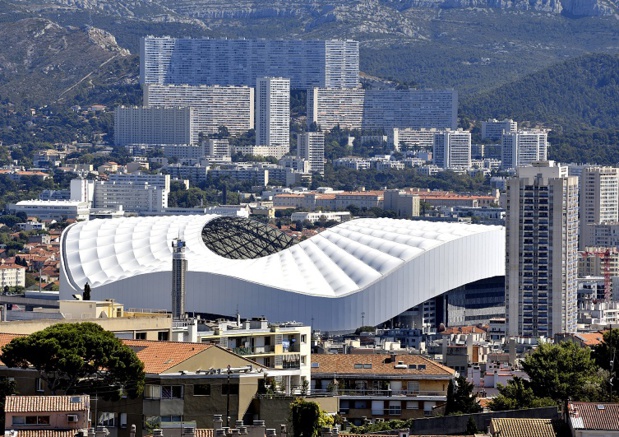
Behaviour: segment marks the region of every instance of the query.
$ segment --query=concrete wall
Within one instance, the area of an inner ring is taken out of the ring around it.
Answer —
[[[534,408],[536,409],[515,410],[454,416],[447,416],[431,418],[418,419],[414,421],[411,430],[411,435],[443,434],[447,428],[452,433],[466,433],[467,424],[470,416],[475,420],[477,427],[480,431],[485,431],[488,427],[492,418],[533,418],[538,419],[542,418],[549,419],[556,419],[560,418],[559,410],[555,407]]]

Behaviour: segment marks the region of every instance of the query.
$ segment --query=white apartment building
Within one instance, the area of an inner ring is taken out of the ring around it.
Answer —
[[[194,140],[197,141],[199,134],[208,135],[217,133],[220,126],[225,126],[231,135],[238,135],[254,128],[254,88],[246,86],[215,86],[165,85],[149,84],[144,86],[143,99],[144,106],[151,107],[192,107],[194,112]],[[183,143],[179,141],[175,143]]]
[[[188,180],[193,185],[199,185],[207,181],[209,167],[201,165],[168,164],[165,168],[165,170],[171,178],[179,180]]]
[[[309,171],[324,174],[324,133],[320,132],[305,132],[297,135],[297,157],[309,160]]]
[[[614,223],[619,222],[619,169],[612,167],[592,167],[584,167],[580,177],[580,225],[579,248],[581,250],[588,246],[596,246],[593,224]]]
[[[578,209],[578,177],[568,177],[567,167],[557,166],[552,161],[534,163],[529,167],[518,167],[516,176],[510,179],[507,184],[506,225],[506,304],[508,335],[515,336],[552,338],[557,333],[575,332],[577,327]]]
[[[210,157],[220,158],[227,157],[231,156],[231,148],[228,139],[209,139],[206,144],[206,155]]]
[[[590,232],[592,239],[592,246],[597,247],[619,247],[619,222],[606,222],[608,223],[588,225],[592,228]]]
[[[140,51],[140,84],[168,84],[253,86],[258,77],[277,76],[290,78],[292,89],[306,89],[314,87],[355,88],[359,83],[359,42],[350,40],[289,40],[243,39],[239,40],[227,39],[195,39],[147,36],[141,40]]]
[[[0,289],[2,289],[6,286],[11,287],[25,287],[25,276],[26,268],[22,266],[15,264],[0,264]]]
[[[406,128],[402,129],[398,128],[393,128],[388,131],[387,139],[388,143],[393,145],[395,150],[399,151],[404,148],[411,149],[411,150],[423,148],[432,148],[434,145],[434,136],[436,132],[436,129],[416,129]]]
[[[185,160],[198,160],[203,157],[207,155],[207,146],[203,143],[198,144],[172,144],[162,145],[161,148],[165,157],[168,158],[175,158],[180,161]]]
[[[290,142],[290,79],[279,77],[262,77],[257,79],[256,88],[256,145],[261,146],[265,145],[270,146],[289,146]]]
[[[371,165],[369,160],[357,157],[347,157],[343,158],[338,158],[333,161],[333,168],[345,168],[355,170],[366,170],[370,169]]]
[[[232,153],[238,153],[247,154],[266,157],[271,156],[279,159],[289,153],[290,149],[290,145],[258,145],[254,146],[250,145],[243,146],[232,146]]]
[[[505,133],[502,137],[502,169],[514,169],[521,166],[531,165],[534,161],[547,161],[547,150],[548,146],[547,139],[547,131],[532,130],[530,131],[522,131]]]
[[[505,119],[501,121],[494,119],[490,119],[482,122],[482,139],[500,140],[504,133],[513,133],[517,132],[518,128],[518,123],[510,119]]]
[[[55,220],[59,221],[69,219],[78,220],[88,220],[90,212],[89,202],[66,200],[26,200],[20,201],[14,204],[8,204],[7,208],[10,213],[15,214],[21,212],[25,213],[29,217],[36,217],[42,220]]]
[[[170,175],[141,173],[142,172],[134,172],[136,173],[127,174],[117,173],[109,176],[109,181],[112,182],[128,184],[131,183],[139,185],[146,184],[160,188],[167,194],[170,190]]]
[[[457,129],[457,118],[458,96],[455,90],[403,90],[315,88],[307,91],[307,101],[308,127],[314,122],[324,130],[329,130],[338,125],[342,128],[353,129],[390,129],[395,128],[428,129],[432,128],[443,129]]]
[[[195,123],[195,113],[193,109],[188,107],[126,107],[122,106],[115,109],[114,114],[114,140],[116,146],[125,146],[129,144],[188,144],[197,142],[198,138]]]
[[[167,208],[168,200],[168,192],[160,186],[150,185],[149,183],[110,181],[98,181],[95,183],[93,207],[99,209],[114,209],[121,207],[125,212],[142,213],[162,212]]]
[[[288,155],[283,157],[278,161],[279,165],[284,168],[288,168],[304,173],[310,173],[310,164],[308,160],[303,158]]]
[[[468,131],[458,130],[456,131],[446,130],[437,132],[434,135],[433,161],[435,165],[445,169],[467,169],[471,168],[471,133]]]
[[[239,182],[251,183],[253,185],[266,186],[269,182],[269,170],[265,168],[238,166],[232,166],[228,167],[217,167],[210,169],[209,174],[214,178],[228,177]]]
[[[307,220],[312,223],[314,223],[321,220],[343,222],[348,221],[352,219],[351,213],[347,211],[329,212],[321,211],[319,212],[293,212],[290,218],[291,222],[303,221]]]

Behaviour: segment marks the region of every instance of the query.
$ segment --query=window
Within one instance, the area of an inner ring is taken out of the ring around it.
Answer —
[[[161,397],[161,386],[157,385],[150,384],[146,384],[145,387],[144,391],[144,395],[145,399],[160,399]]]
[[[366,369],[372,369],[372,364],[363,364],[363,368]]]
[[[168,386],[161,386],[161,399],[183,399],[183,386],[179,385],[170,385]]]
[[[307,336],[306,334],[302,334],[300,338],[301,339],[301,343],[306,343],[307,341]]]
[[[119,418],[119,426],[122,428],[126,428],[127,426],[127,413],[120,413]]]
[[[400,415],[401,413],[401,401],[389,401],[389,415]]]
[[[194,387],[194,396],[210,396],[211,392],[211,388],[210,384],[195,384]]]
[[[383,415],[384,413],[384,401],[372,401],[371,407],[371,411],[372,415]]]
[[[135,335],[135,339],[138,340],[146,340],[146,332],[136,332]]]
[[[406,409],[409,410],[415,410],[419,409],[419,402],[417,401],[407,401],[406,405]]]
[[[44,388],[43,381],[41,378],[35,378],[35,391],[38,392],[44,392]]]
[[[238,395],[239,393],[239,386],[235,384],[226,384],[222,385],[222,395],[226,395],[230,394],[231,395]]]
[[[169,332],[167,331],[163,331],[165,332],[158,332],[158,341],[168,341],[169,339]]]
[[[12,419],[12,424],[15,425],[23,425],[26,423],[26,419],[25,416],[13,416]]]
[[[354,364],[354,368],[357,369],[362,369],[363,367],[363,365],[361,364]]]
[[[50,416],[26,416],[25,419],[25,424],[28,425],[49,425],[50,423]]]
[[[180,415],[166,415],[160,417],[161,422],[182,422],[182,416]]]
[[[116,425],[116,413],[112,412],[100,412],[98,418],[97,424],[101,426],[110,427],[115,427]]]
[[[305,356],[301,356],[301,365],[306,365],[306,358]]]

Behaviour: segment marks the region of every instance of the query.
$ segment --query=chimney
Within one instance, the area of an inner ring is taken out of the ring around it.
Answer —
[[[276,429],[270,428],[268,429],[266,429],[266,437],[276,437]]]
[[[153,432],[153,437],[163,437],[163,430],[161,429],[154,429]]]
[[[136,435],[137,429],[135,424],[132,424],[130,428],[130,437],[136,437]]]
[[[213,428],[216,430],[223,428],[223,422],[222,415],[218,414],[215,414],[213,420]]]

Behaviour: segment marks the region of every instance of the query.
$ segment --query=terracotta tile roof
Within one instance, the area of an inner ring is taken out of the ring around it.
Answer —
[[[492,418],[490,424],[490,431],[494,433],[500,432],[500,437],[557,437],[552,419],[525,419],[503,418],[498,419]]]
[[[599,332],[594,332],[596,333],[579,333],[575,335],[577,338],[581,340],[584,345],[589,346],[593,346],[601,343],[603,339],[603,333]]]
[[[441,332],[442,335],[461,334],[469,334],[476,333],[483,334],[487,333],[488,326],[477,327],[479,326],[462,326],[458,327],[451,327],[446,329],[445,331]]]
[[[599,403],[571,402],[568,406],[572,428],[577,429],[615,431],[619,430],[619,403]]]
[[[90,401],[89,395],[78,395],[74,396],[7,396],[5,403],[5,413],[11,413],[50,412],[75,412],[88,410]]]
[[[49,429],[45,430],[41,429],[34,429],[30,430],[16,430],[16,437],[73,437],[77,434],[75,429],[69,430],[59,430]]]
[[[208,344],[161,341],[135,340],[123,340],[124,343],[135,351],[137,356],[145,364],[145,372],[148,374],[159,374],[183,362],[209,348],[215,346]]]
[[[26,267],[16,264],[10,264],[6,263],[4,264],[0,264],[0,269],[26,269]]]
[[[365,374],[398,375],[430,375],[434,376],[438,375],[448,377],[455,375],[455,370],[421,356],[415,355],[397,355],[394,362],[391,362],[391,355],[369,355],[349,354],[345,355],[331,354],[313,354],[311,358],[312,362],[312,374],[318,374],[325,373],[332,374],[336,373],[341,374]],[[401,361],[407,368],[394,368]],[[426,365],[425,369],[419,369],[419,365]],[[413,369],[408,365],[416,365],[417,368]]]

